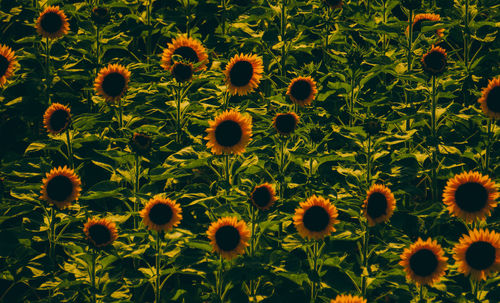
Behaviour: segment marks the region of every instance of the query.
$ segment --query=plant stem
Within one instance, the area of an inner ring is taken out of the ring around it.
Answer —
[[[423,289],[424,287],[422,283],[420,286],[419,295],[419,297],[421,302],[424,302],[424,296]]]
[[[467,72],[467,76],[469,73],[469,35],[470,37],[469,28],[469,1],[471,0],[465,0],[465,6],[464,35],[464,61],[466,68]]]
[[[55,267],[55,219],[55,206],[52,206],[51,209],[50,213],[49,232],[49,257],[52,261]]]
[[[410,9],[409,12],[408,26],[409,30],[408,43],[407,66],[407,71],[408,75],[409,75],[412,69],[412,53],[413,31],[413,10]],[[410,91],[406,90],[405,89],[406,103],[407,107],[411,107],[412,104],[410,96]],[[411,126],[410,123],[410,119],[406,119],[406,131],[410,130]],[[411,148],[411,142],[408,142],[409,148]],[[410,86],[410,81],[408,81],[407,86]]]
[[[92,302],[95,303],[97,302],[96,297],[96,253],[95,249],[91,249],[92,259],[91,270],[91,274],[92,292]]]
[[[284,169],[285,164],[284,155],[285,154],[286,138],[284,137],[280,137],[280,156],[279,169],[281,181],[280,184],[280,194],[282,198],[283,199],[285,195],[285,167]]]
[[[161,257],[161,241],[162,231],[158,231],[156,235],[156,245],[157,243],[156,250],[156,256],[155,260],[156,274],[155,279],[156,277],[155,288],[156,288],[155,295],[155,303],[160,303],[160,285],[161,279],[160,274],[161,260],[160,255]]]
[[[229,158],[229,154],[225,154],[224,156],[225,160],[225,177],[226,185],[229,186],[230,184],[230,173]]]
[[[187,37],[190,37],[190,21],[191,15],[190,11],[191,9],[190,4],[190,0],[186,0],[187,4],[186,2],[186,29]]]
[[[286,32],[286,25],[287,27],[286,18],[286,4],[287,6],[286,0],[282,0],[281,11],[280,34],[282,42],[281,71],[281,76],[284,78],[286,75],[286,36],[285,38]]]
[[[254,206],[250,204],[251,212],[251,229],[250,250],[250,257],[254,258],[253,257],[255,252],[255,236],[256,222],[255,218],[256,210]],[[254,280],[250,280],[249,282],[249,286],[250,292],[249,297],[252,298],[255,296],[256,289],[254,289],[255,285]]]
[[[148,0],[147,9],[147,24],[148,32],[146,44],[147,67],[147,69],[148,71],[150,66],[151,48],[151,4],[152,0]]]
[[[216,278],[216,295],[219,297],[221,302],[223,302],[223,277],[224,263],[222,255],[219,256],[220,266],[218,270],[218,274]]]
[[[68,156],[68,160],[70,164],[71,169],[74,169],[73,152],[72,148],[70,132],[68,127],[67,131],[66,129],[67,148]]]
[[[355,74],[354,70],[350,71],[352,72],[350,82],[351,86],[350,89],[350,97],[348,102],[349,106],[348,105],[349,113],[349,126],[352,127],[353,125],[354,106],[354,74]]]
[[[222,27],[222,34],[225,35],[226,33],[226,0],[221,0],[222,12],[221,10]]]
[[[367,160],[367,182],[368,186],[370,186],[371,180],[371,136],[369,133],[368,138],[368,143]]]
[[[369,231],[368,222],[365,227],[366,229],[363,240],[363,266],[362,281],[362,285],[361,292],[362,296],[366,298],[367,285],[368,265],[368,256],[369,238],[370,234]],[[366,270],[366,276],[364,272],[364,271]]]
[[[121,130],[123,127],[123,114],[122,99],[120,98],[118,102],[119,102],[118,106],[119,114],[119,129]]]
[[[46,68],[46,73],[45,77],[46,81],[46,96],[47,104],[49,104],[51,103],[50,98],[50,93],[51,79],[49,79],[50,77],[50,41],[48,37],[47,37],[45,41],[45,48],[46,54],[45,52]]]
[[[181,133],[181,108],[182,88],[181,83],[178,83],[177,89],[176,115],[176,142],[179,143],[180,143]]]
[[[431,119],[432,141],[433,145],[432,154],[432,173],[431,177],[432,189],[432,194],[433,202],[436,203],[437,201],[437,164],[438,166],[437,159],[438,146],[436,128],[437,123],[436,118],[436,76],[432,75],[432,92],[431,115]]]
[[[490,165],[491,141],[492,143],[492,118],[488,118],[487,131],[487,142],[485,158],[485,165],[483,171],[486,174],[488,174]]]
[[[319,241],[314,241],[313,246],[313,272],[319,275],[317,269],[318,248],[319,243],[317,242]],[[316,291],[317,291],[316,286],[316,281],[313,281],[312,284],[311,291],[311,295],[310,302],[315,302],[316,296],[317,296]]]
[[[138,154],[136,152],[135,157],[135,172],[134,193],[135,198],[134,205],[134,215],[133,213],[134,219],[134,229],[138,229],[138,224],[137,217],[140,201],[140,200],[138,195],[140,183],[139,185],[140,167],[140,158]]]
[[[96,75],[98,74],[100,65],[100,29],[99,25],[96,25]]]

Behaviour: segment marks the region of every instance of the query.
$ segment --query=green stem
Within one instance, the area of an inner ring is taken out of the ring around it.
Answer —
[[[140,163],[140,158],[138,154],[136,152],[135,157],[135,172],[134,193],[135,198],[134,205],[134,215],[133,213],[134,221],[134,229],[138,229],[138,224],[137,217],[140,201],[138,194],[139,190]]]
[[[49,229],[49,257],[52,261],[55,266],[55,244],[56,246],[55,239],[55,206],[51,206],[50,216]]]
[[[176,142],[179,143],[180,143],[181,135],[181,108],[182,88],[181,83],[178,83],[177,89],[176,112]]]
[[[313,246],[313,272],[317,274],[318,272],[317,268],[318,250],[318,245],[319,245],[318,241],[314,241]],[[317,296],[316,292],[317,292],[316,286],[316,282],[314,280],[312,283],[311,291],[311,295],[310,302],[315,302],[316,296]]]
[[[433,202],[436,203],[438,199],[437,184],[437,154],[438,150],[437,133],[436,109],[437,105],[436,98],[436,76],[432,76],[432,92],[431,115],[431,121],[432,139],[433,143],[432,154],[432,176],[431,174],[432,192]]]
[[[46,96],[47,104],[49,104],[51,103],[50,98],[50,92],[51,80],[49,79],[50,77],[50,41],[48,37],[46,38],[45,47],[46,73],[45,77],[46,81]]]
[[[222,34],[225,35],[226,33],[226,0],[221,0],[222,12],[221,11],[222,27]]]
[[[408,74],[412,69],[412,52],[413,32],[413,10],[409,10],[408,28],[409,28],[408,44],[408,48],[407,61],[408,61],[407,66]]]
[[[226,110],[228,109],[229,105],[229,101],[230,97],[228,92],[227,89],[223,96],[223,109]]]
[[[487,131],[487,142],[485,158],[485,165],[483,171],[486,174],[488,174],[490,165],[491,141],[492,143],[492,118],[488,118]]]
[[[281,181],[280,184],[280,194],[283,199],[285,195],[285,168],[284,169],[285,163],[284,157],[285,153],[286,139],[285,137],[280,137],[280,156],[279,169]]]
[[[352,73],[350,81],[351,86],[350,89],[350,97],[348,102],[349,104],[349,126],[352,127],[353,125],[354,106],[354,70],[351,70]]]
[[[286,36],[285,38],[286,32],[286,25],[287,27],[286,18],[286,4],[287,6],[286,0],[282,0],[281,8],[280,33],[281,38],[283,45],[282,43],[281,70],[281,76],[284,78],[286,74]]]
[[[91,273],[92,293],[92,303],[96,303],[97,302],[96,297],[96,253],[95,249],[91,249],[92,259],[91,269]]]
[[[72,148],[70,132],[68,127],[67,131],[66,129],[67,148],[68,156],[68,160],[70,164],[71,169],[74,169],[73,152]]]
[[[230,173],[229,158],[229,154],[225,154],[224,156],[225,160],[225,175],[226,185],[230,186]]]
[[[466,68],[467,72],[467,76],[469,73],[469,35],[470,37],[469,29],[469,1],[471,0],[465,0],[465,9],[464,32],[464,61]]]
[[[250,257],[254,258],[253,257],[255,253],[255,244],[256,246],[255,239],[256,221],[255,219],[256,209],[257,208],[252,205],[250,205],[251,211],[251,228]],[[255,296],[255,292],[256,292],[254,280],[250,280],[249,283],[250,293],[249,297],[252,298]]]
[[[190,37],[190,21],[191,15],[190,11],[191,9],[190,4],[190,0],[186,0],[187,4],[186,2],[186,29],[187,37]]]
[[[420,286],[419,295],[419,297],[421,302],[424,302],[424,293],[423,291],[424,287],[422,283]]]
[[[369,133],[368,138],[368,143],[367,160],[367,184],[370,185],[371,183],[371,136]]]
[[[216,279],[216,295],[219,297],[221,302],[223,302],[223,277],[224,263],[222,255],[219,256],[220,265]]]
[[[161,279],[160,275],[161,259],[161,240],[162,232],[158,231],[156,235],[156,255],[155,262],[156,274],[155,279],[156,277],[155,288],[155,303],[160,303],[160,285]]]
[[[362,285],[361,292],[362,296],[366,298],[367,285],[368,265],[368,258],[369,238],[370,234],[369,231],[368,222],[365,227],[366,229],[363,240],[363,266],[362,281]],[[366,276],[364,272],[364,271],[366,270]]]
[[[123,113],[122,100],[123,99],[119,98],[118,111],[119,109],[119,129],[121,130],[123,127]]]
[[[96,75],[98,74],[100,65],[100,29],[99,25],[96,25]]]
[[[147,9],[147,24],[148,32],[146,44],[147,67],[148,71],[150,66],[151,48],[151,31],[152,33],[151,26],[151,4],[152,0],[148,0]]]

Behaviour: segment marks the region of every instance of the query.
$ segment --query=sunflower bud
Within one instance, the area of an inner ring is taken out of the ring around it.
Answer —
[[[95,22],[93,23],[95,23],[99,25],[103,25],[109,22],[110,20],[110,13],[108,8],[104,7],[96,7],[92,9],[91,19]]]
[[[318,143],[322,141],[324,135],[322,129],[318,127],[315,127],[309,131],[309,136],[313,143]]]
[[[377,119],[371,118],[366,120],[363,126],[364,131],[370,135],[373,135],[371,136],[378,134],[381,130],[381,123]]]
[[[151,148],[152,143],[152,139],[150,136],[140,133],[134,133],[133,137],[131,139],[129,144],[132,151],[140,155],[145,155],[149,153]]]

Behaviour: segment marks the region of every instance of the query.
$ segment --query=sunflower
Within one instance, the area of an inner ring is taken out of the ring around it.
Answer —
[[[482,97],[478,100],[484,113],[484,114],[494,119],[500,119],[500,76],[489,81],[488,86],[482,90]]]
[[[161,61],[161,65],[166,71],[171,71],[174,66],[176,60],[178,61],[176,57],[179,56],[182,62],[190,63],[195,64],[199,64],[194,71],[198,71],[206,69],[206,64],[208,60],[208,56],[204,47],[199,41],[192,38],[181,35],[175,39],[166,46],[168,46],[163,52]]]
[[[250,55],[241,54],[233,56],[227,65],[224,72],[229,92],[233,95],[237,94],[240,95],[245,95],[255,90],[258,86],[262,77],[263,69],[263,63],[261,58],[256,55]]]
[[[290,113],[281,113],[276,115],[273,120],[273,125],[276,130],[282,135],[289,135],[295,131],[299,122],[299,117],[296,113],[292,112],[288,112]]]
[[[96,24],[100,25],[104,25],[110,21],[110,12],[108,8],[99,6],[93,8],[91,14],[91,18],[94,22]]]
[[[408,248],[405,249],[401,256],[401,260],[399,264],[404,267],[407,279],[415,282],[417,286],[424,285],[429,285],[438,281],[445,273],[448,258],[444,257],[444,252],[441,246],[435,240],[433,241],[429,237],[425,242],[420,238]]]
[[[191,63],[175,62],[172,68],[171,72],[176,81],[180,83],[184,82],[189,81],[192,79],[193,75],[193,66]]]
[[[377,223],[386,222],[389,220],[393,213],[396,205],[395,199],[390,189],[383,185],[379,184],[373,184],[367,192],[367,196],[364,201],[363,208],[363,212],[366,217],[368,221],[369,226],[373,226],[377,224]]]
[[[312,77],[298,77],[293,79],[288,87],[286,94],[289,96],[293,103],[295,103],[301,106],[306,106],[311,104],[317,93],[316,84]]]
[[[337,8],[341,8],[343,4],[343,0],[324,0],[327,5],[331,8],[333,9]]]
[[[454,177],[449,179],[443,193],[443,202],[447,207],[451,215],[462,219],[469,223],[475,220],[482,220],[491,214],[492,209],[497,206],[496,200],[499,196],[496,185],[487,175],[483,176],[481,173],[470,171],[455,175]]]
[[[41,189],[42,196],[40,198],[55,205],[60,209],[63,209],[70,205],[72,201],[77,200],[80,194],[81,188],[81,182],[79,177],[75,174],[73,169],[70,169],[65,166],[63,167],[53,168],[50,172],[46,174],[46,178],[43,179]]]
[[[204,139],[208,140],[206,146],[211,149],[212,153],[219,155],[225,153],[229,153],[237,155],[243,153],[252,136],[252,121],[250,116],[240,114],[237,110],[231,109],[233,110],[226,111],[216,117],[213,121],[209,121],[209,128],[206,129],[207,135]]]
[[[17,64],[16,57],[14,51],[9,47],[5,45],[1,44],[0,45],[0,86],[3,86],[6,82],[8,78],[12,76],[15,68],[16,68]]]
[[[363,130],[368,134],[372,136],[374,136],[378,134],[381,131],[382,127],[381,122],[376,118],[369,118],[364,122],[363,126]]]
[[[154,198],[150,199],[143,209],[140,213],[140,215],[143,219],[143,223],[151,230],[162,231],[160,230],[168,231],[177,226],[180,222],[182,218],[182,211],[180,205],[174,201],[167,198],[163,198],[160,196],[155,196]]]
[[[338,296],[334,299],[332,299],[330,303],[367,303],[367,299],[364,299],[363,297],[348,295],[336,295]]]
[[[128,83],[130,78],[131,73],[123,66],[119,64],[109,64],[108,66],[101,69],[98,75],[95,80],[94,86],[94,90],[100,95],[107,101],[113,102],[119,100],[125,93],[128,87]]]
[[[246,247],[249,246],[248,241],[250,238],[250,232],[247,227],[246,223],[242,220],[238,221],[237,217],[224,217],[212,223],[208,229],[207,234],[214,251],[218,252],[225,258],[229,260],[239,255],[244,253]]]
[[[458,265],[458,271],[467,276],[470,275],[475,280],[486,280],[486,277],[492,273],[500,270],[500,234],[495,232],[482,229],[475,229],[470,231],[469,230],[469,235],[463,235],[459,242],[453,249],[454,253],[453,257],[456,261]]]
[[[438,14],[431,14],[425,13],[427,14],[416,14],[414,17],[412,26],[413,28],[413,34],[417,34],[421,31],[422,27],[422,22],[437,22],[441,20],[440,15]],[[444,29],[439,29],[437,31],[436,29],[436,34],[439,38],[444,36]],[[408,34],[409,30],[408,26],[406,29],[406,33]]]
[[[50,134],[56,135],[61,133],[65,131],[68,127],[70,123],[71,119],[70,108],[64,105],[57,103],[53,103],[45,112],[43,118],[43,122],[44,126]]]
[[[321,239],[336,231],[333,225],[340,222],[337,220],[338,214],[336,207],[328,200],[320,196],[313,195],[304,202],[300,202],[300,207],[296,209],[293,219],[295,225],[299,233],[302,237],[316,240]]]
[[[95,247],[102,247],[107,246],[113,243],[117,238],[117,233],[116,224],[108,219],[104,218],[100,219],[94,218],[89,218],[87,222],[84,225],[84,232],[88,241],[89,240]]]
[[[145,134],[139,133],[134,133],[129,143],[131,150],[136,153],[140,155],[145,155],[149,153],[151,149],[152,142],[152,138],[149,136]]]
[[[275,191],[272,185],[268,183],[264,183],[254,187],[250,197],[251,202],[258,208],[262,210],[266,210],[270,208],[277,199],[275,195]]]
[[[36,21],[36,29],[38,34],[45,38],[55,39],[59,38],[68,33],[69,27],[68,19],[63,10],[59,10],[59,6],[48,6],[40,15]]]
[[[447,55],[446,50],[438,46],[439,47],[432,46],[431,50],[425,54],[423,56],[421,60],[424,71],[433,76],[440,75],[445,71],[447,63]]]

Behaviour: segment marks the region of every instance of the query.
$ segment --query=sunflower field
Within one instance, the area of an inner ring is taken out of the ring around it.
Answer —
[[[0,2],[0,302],[257,302],[326,303],[409,302],[500,302],[500,213],[496,207],[500,198],[500,1],[494,0],[5,0]]]

